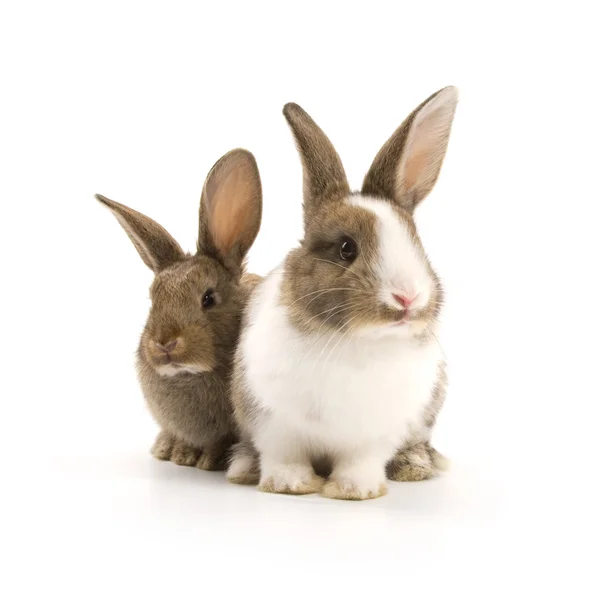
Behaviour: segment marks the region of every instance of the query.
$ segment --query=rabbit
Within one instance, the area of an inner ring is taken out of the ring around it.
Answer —
[[[299,245],[255,289],[247,305],[232,378],[232,402],[242,438],[232,454],[226,477],[235,483],[254,483],[258,478],[260,491],[293,494],[321,493],[324,497],[352,500],[375,498],[387,493],[386,475],[393,480],[423,480],[446,466],[446,459],[430,446],[431,431],[445,398],[446,370],[436,331],[443,295],[442,286],[425,253],[413,219],[414,210],[434,187],[445,155],[458,98],[456,87],[446,87],[433,94],[414,110],[379,151],[358,193],[350,190],[340,158],[326,135],[299,105],[288,103],[283,111],[294,136],[303,166],[304,236]]]
[[[137,371],[142,390],[151,413],[161,429],[151,450],[155,458],[207,470],[223,470],[228,449],[238,440],[228,392],[232,361],[240,329],[242,309],[260,277],[245,273],[245,258],[259,231],[262,212],[262,193],[259,172],[253,154],[238,148],[223,156],[209,172],[201,195],[199,233],[196,254],[186,254],[165,229],[151,219],[123,205],[99,195],[96,199],[109,208],[125,230],[144,262],[155,274],[150,290],[151,308],[137,351]]]

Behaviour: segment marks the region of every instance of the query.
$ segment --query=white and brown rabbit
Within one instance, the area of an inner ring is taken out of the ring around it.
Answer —
[[[414,209],[430,192],[440,172],[458,99],[456,88],[447,87],[434,94],[413,111],[378,153],[359,192],[351,192],[340,159],[328,138],[303,109],[294,104],[285,105],[284,114],[294,135],[303,165],[305,235],[298,248],[289,253],[282,265],[253,290],[236,356],[232,398],[244,441],[237,448],[228,470],[228,480],[248,483],[259,474],[251,455],[255,447],[260,456],[260,489],[269,492],[299,494],[321,491],[326,497],[358,500],[378,497],[386,492],[386,475],[394,480],[418,480],[431,476],[445,461],[430,445],[431,429],[444,400],[445,367],[435,332],[443,291],[421,244],[413,218]],[[329,476],[327,483],[316,474],[325,462]]]
[[[140,342],[137,355],[139,381],[151,412],[162,429],[151,451],[156,458],[208,470],[223,468],[226,454],[237,438],[228,391],[233,355],[239,334],[242,311],[257,277],[244,273],[244,259],[255,239],[261,223],[262,197],[259,173],[253,154],[239,148],[223,156],[209,172],[201,195],[199,235],[196,255],[186,254],[164,228],[149,218],[123,205],[98,195],[97,199],[111,210],[130,238],[144,262],[155,274],[150,293],[152,305]]]

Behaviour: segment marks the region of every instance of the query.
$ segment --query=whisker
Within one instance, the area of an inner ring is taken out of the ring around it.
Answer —
[[[314,360],[313,365],[311,371],[310,377],[312,380],[312,377],[316,368],[316,365],[321,363],[321,356],[323,355],[324,351],[330,343],[333,338],[338,334],[338,330],[334,329],[332,333],[324,347],[322,349],[317,360]]]
[[[330,338],[327,343],[322,350],[320,356],[323,354],[326,349],[333,338],[340,331],[336,330],[335,330]],[[356,316],[351,319],[351,320],[346,322],[341,328],[342,329],[348,325],[352,320],[353,320],[360,315],[356,315]]]
[[[334,265],[346,270],[353,274],[356,274],[347,267],[336,262],[324,259],[318,258],[314,258],[314,260]]]
[[[360,313],[353,317],[343,325],[347,329],[340,337],[331,350],[325,361],[324,366],[324,370],[328,363],[330,358],[335,350],[339,345],[342,340],[351,332],[351,328],[349,326],[350,323],[354,321],[361,316]]]
[[[365,289],[368,289],[368,285],[362,277],[357,273],[353,271],[347,267],[338,263],[329,260],[318,258],[314,258],[314,260],[327,263],[341,268],[347,271],[361,284],[365,286]]]
[[[353,301],[349,300],[339,305],[337,305],[322,312],[316,315],[314,315],[309,319],[302,324],[306,325],[312,321],[320,316],[338,308],[343,308],[348,305]]]
[[[444,358],[445,359],[446,359],[446,355],[444,350],[436,335],[433,330],[429,331],[436,341],[441,351]]]
[[[312,295],[321,293],[325,293],[333,291],[353,291],[352,288],[330,288],[324,289],[323,288],[310,292],[298,298],[287,307],[290,308],[296,304],[296,303],[305,298]]]
[[[307,309],[310,304],[316,300],[322,295],[327,292],[323,292],[323,294],[318,295],[313,298],[305,305],[304,309]],[[326,291],[353,291],[352,288],[330,288],[332,289]]]
[[[327,332],[327,328],[319,335],[320,332],[323,328],[329,319],[337,313],[333,313],[335,314],[330,315],[322,322],[317,331],[316,338],[298,362],[297,367],[301,364],[306,357]],[[344,310],[350,310],[349,309]],[[338,311],[341,312],[343,311]],[[335,335],[335,330],[334,333]]]

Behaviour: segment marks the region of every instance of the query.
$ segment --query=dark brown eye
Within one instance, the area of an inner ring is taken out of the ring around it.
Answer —
[[[357,245],[355,241],[348,237],[342,238],[339,250],[340,258],[345,261],[350,262],[354,261],[358,253]]]
[[[207,309],[212,307],[216,304],[216,300],[214,292],[211,288],[204,293],[204,294],[202,298],[202,305],[204,309]]]

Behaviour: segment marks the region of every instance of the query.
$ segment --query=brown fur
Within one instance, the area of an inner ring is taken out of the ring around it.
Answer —
[[[345,172],[340,158],[335,149],[325,134],[305,111],[295,103],[287,103],[284,108],[283,112],[293,132],[298,150],[300,154],[303,166],[303,184],[305,228],[310,224],[317,203],[324,198],[333,200],[347,196],[350,192]]]
[[[281,301],[296,328],[305,333],[321,336],[348,333],[358,329],[397,322],[406,316],[403,310],[396,310],[376,300],[377,282],[373,269],[376,246],[375,219],[369,211],[343,202],[351,194],[341,161],[330,141],[305,111],[295,104],[286,104],[284,114],[293,133],[303,166],[304,214],[305,235],[298,248],[292,251],[285,260]],[[456,94],[454,88],[445,88],[431,96],[409,115],[378,153],[365,178],[361,194],[376,197],[388,202],[407,226],[436,285],[428,306],[410,317],[416,339],[431,340],[443,299],[442,287],[423,250],[413,218],[414,209],[430,192],[438,176],[446,150],[456,103]],[[432,398],[414,435],[389,463],[388,472],[389,478],[399,480],[420,480],[431,476],[444,461],[442,456],[429,445],[432,427],[443,402],[446,382],[444,366],[440,364],[440,375],[432,394]],[[235,416],[248,441],[260,411],[247,388],[242,358],[238,351],[232,382],[232,395]],[[356,260],[347,264],[340,256],[341,243],[346,235],[357,243],[359,251]],[[337,498],[353,498],[353,493],[334,482],[329,482],[322,493]],[[239,456],[250,457],[254,453],[249,441],[239,448]]]
[[[147,266],[156,273],[184,258],[185,254],[179,245],[162,226],[134,210],[126,206],[98,194],[95,198],[111,210],[138,251],[139,255]]]
[[[184,254],[180,247],[162,227],[144,215],[102,196],[96,198],[113,212],[128,234],[145,263],[156,272],[150,291],[152,306],[139,343],[137,365],[140,383],[151,413],[162,428],[151,451],[156,458],[208,470],[224,468],[225,454],[238,437],[228,398],[229,381],[234,350],[239,334],[242,311],[252,289],[261,278],[243,273],[243,261],[258,232],[262,209],[260,180],[254,157],[245,150],[234,150],[220,159],[209,172],[201,200],[198,253],[192,256]],[[203,297],[208,290],[214,290],[215,306],[203,308]],[[180,366],[194,370],[165,376],[160,369],[174,369]]]

